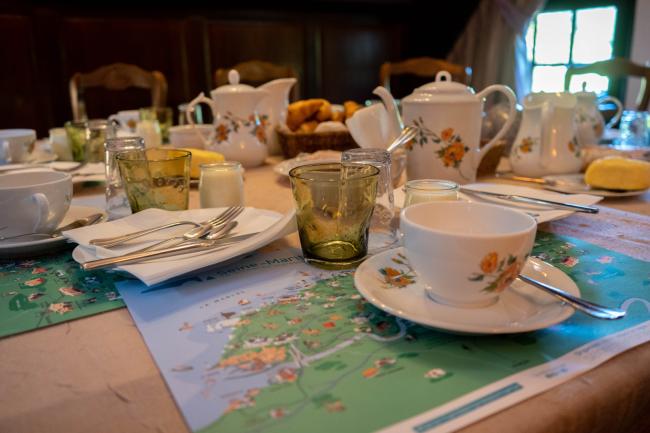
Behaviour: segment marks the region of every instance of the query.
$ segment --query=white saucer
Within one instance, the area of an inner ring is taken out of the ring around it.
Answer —
[[[565,193],[584,193],[604,197],[628,197],[640,195],[646,192],[648,189],[625,191],[609,190],[592,188],[584,182],[584,174],[580,173],[575,174],[555,175],[543,176],[544,179],[556,182],[558,183],[554,185],[544,185],[544,188],[550,190]]]
[[[68,240],[64,237],[60,235],[53,238],[48,238],[18,242],[0,242],[0,258],[18,258],[48,253],[61,248]],[[107,213],[102,209],[94,207],[71,205],[68,211],[59,226],[63,226],[68,224],[77,219],[82,218],[97,213],[102,213],[103,217],[99,222],[105,221],[108,217]]]
[[[518,280],[508,289],[503,292],[495,304],[482,308],[459,308],[434,302],[425,293],[424,285],[412,271],[403,255],[403,249],[399,247],[373,256],[360,265],[354,275],[355,286],[364,298],[378,308],[398,317],[423,325],[457,333],[474,334],[502,334],[527,332],[548,327],[563,321],[573,314],[574,309],[540,290]],[[559,288],[575,296],[580,296],[579,288],[566,274],[551,265],[531,257],[527,262],[522,273],[533,278]],[[388,267],[404,273],[407,277],[401,280],[409,283],[400,288],[388,283],[380,270]]]

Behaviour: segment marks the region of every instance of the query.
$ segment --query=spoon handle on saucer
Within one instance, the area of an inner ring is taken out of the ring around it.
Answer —
[[[529,284],[541,289],[554,296],[564,301],[572,306],[576,309],[581,311],[595,318],[613,320],[621,318],[625,316],[626,312],[619,309],[611,308],[596,304],[574,296],[557,288],[531,278],[520,274],[517,278]]]

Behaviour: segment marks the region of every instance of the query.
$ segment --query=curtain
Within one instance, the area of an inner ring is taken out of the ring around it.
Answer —
[[[527,57],[525,35],[529,22],[544,5],[545,0],[481,0],[477,9],[470,19],[463,33],[456,42],[448,57],[448,61],[472,67],[472,86],[479,91],[491,84],[503,84],[513,88],[520,102],[531,90],[531,64]]]

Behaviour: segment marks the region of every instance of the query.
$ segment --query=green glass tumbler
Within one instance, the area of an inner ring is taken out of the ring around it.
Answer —
[[[146,149],[144,153],[140,150],[131,150],[117,153],[116,158],[131,210],[135,213],[148,208],[158,208],[168,210],[187,210],[189,204],[190,174],[191,152],[173,149],[151,148]]]
[[[339,163],[302,165],[293,169],[289,172],[296,209],[297,224],[303,253],[306,262],[325,269],[343,269],[353,267],[362,261],[367,256],[369,226],[376,198],[379,169],[369,164],[355,164],[343,166]]]

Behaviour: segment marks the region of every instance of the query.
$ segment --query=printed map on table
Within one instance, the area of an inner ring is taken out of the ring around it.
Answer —
[[[89,272],[83,271],[72,257],[70,251],[66,250],[57,254],[30,259],[0,261],[0,337],[31,330],[115,309],[125,307],[113,282],[125,279],[122,275],[99,271]]]
[[[564,270],[578,283],[585,298],[629,309],[626,319],[615,322],[599,321],[577,313],[563,323],[538,332],[498,336],[460,336],[433,330],[393,317],[367,303],[353,287],[352,272],[324,272],[303,263],[297,249],[259,253],[233,265],[168,285],[150,288],[135,282],[120,283],[120,291],[191,429],[202,432],[368,432],[386,428],[420,432],[453,430],[562,382],[620,352],[650,339],[650,305],[646,294],[650,285],[650,268],[647,263],[576,240],[539,233],[534,253]],[[396,283],[389,271],[387,290],[398,290],[403,281]]]

